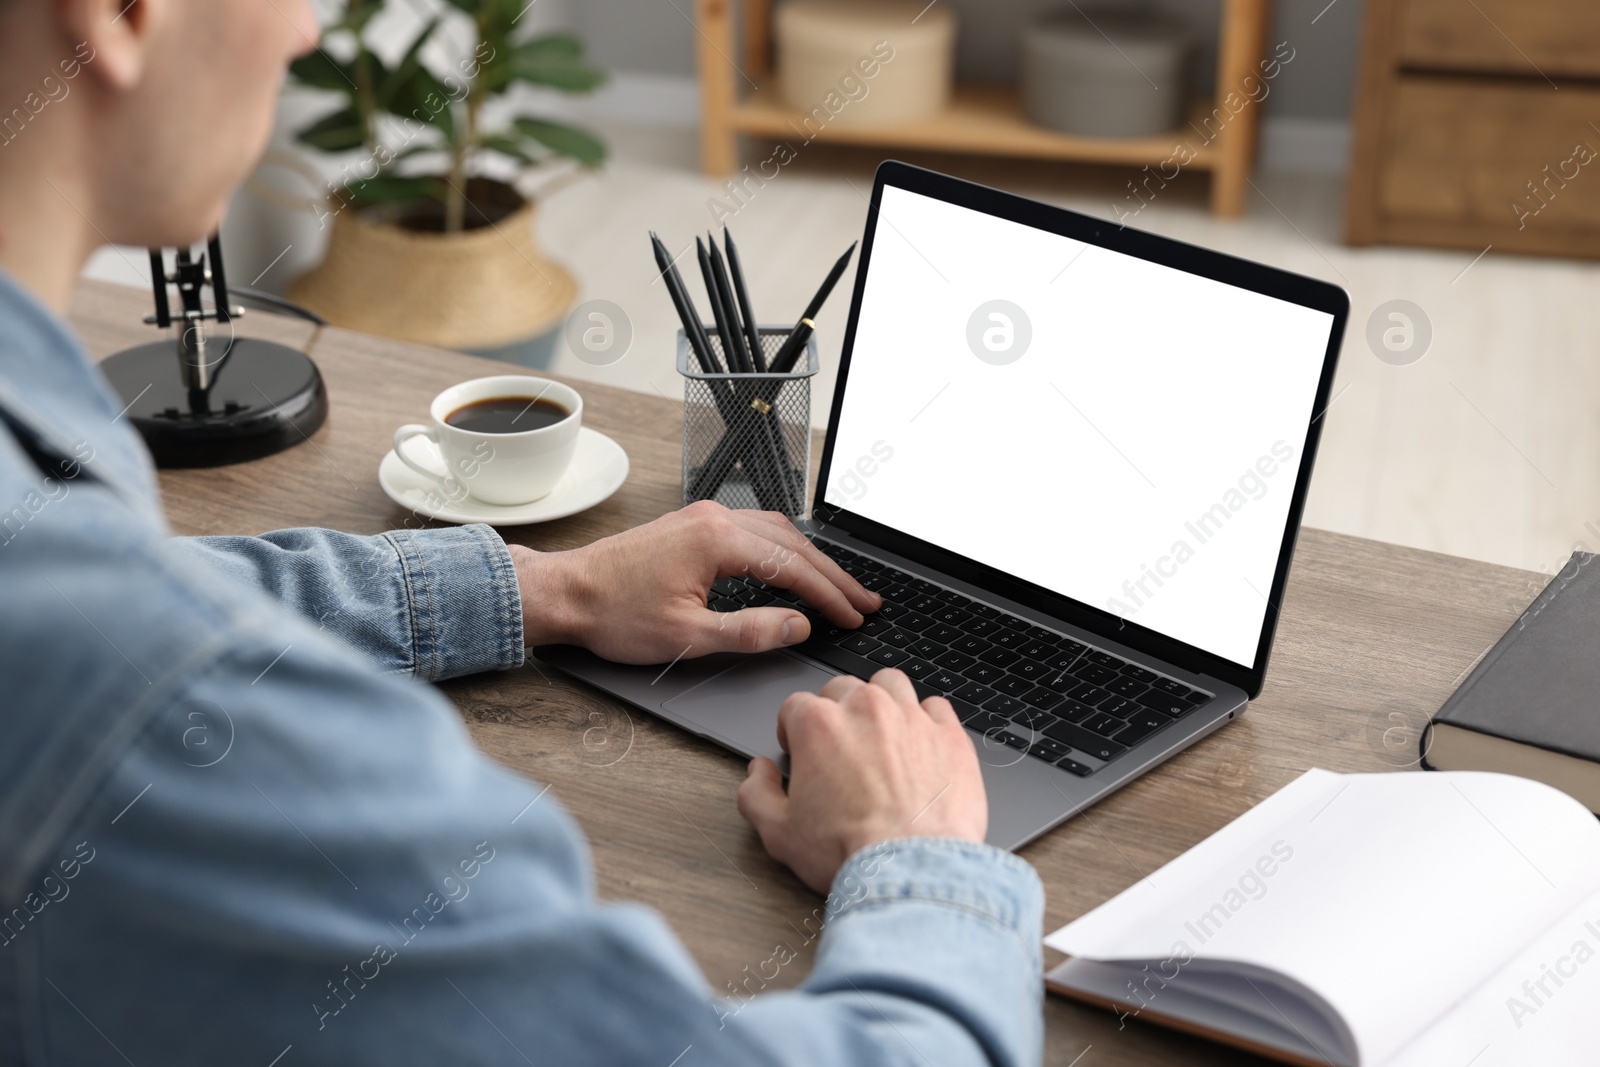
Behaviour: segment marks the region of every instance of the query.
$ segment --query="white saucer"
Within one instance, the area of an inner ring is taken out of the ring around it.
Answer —
[[[457,501],[447,500],[438,484],[414,472],[390,449],[379,466],[379,482],[385,493],[400,506],[427,517],[460,524],[480,522],[499,527],[544,522],[567,517],[599,504],[617,491],[625,481],[631,467],[626,453],[620,445],[600,432],[582,426],[572,464],[554,490],[542,498],[525,504],[509,506],[483,503],[469,496]],[[410,457],[426,468],[445,473],[443,460],[435,443],[419,434],[404,442]]]

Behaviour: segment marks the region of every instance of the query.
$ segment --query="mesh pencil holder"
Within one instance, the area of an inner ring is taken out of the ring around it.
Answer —
[[[815,336],[811,336],[793,369],[784,373],[709,373],[699,368],[682,329],[677,334],[677,368],[684,379],[685,405],[682,470],[684,504],[710,498],[730,508],[751,508],[778,511],[795,518],[805,514],[811,440],[810,385],[819,367]],[[791,327],[761,326],[758,331],[765,358],[771,359],[791,332]],[[714,326],[706,327],[719,365],[730,366]]]

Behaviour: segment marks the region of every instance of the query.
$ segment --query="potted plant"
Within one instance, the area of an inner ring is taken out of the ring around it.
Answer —
[[[518,85],[542,86],[568,92],[590,92],[605,76],[585,61],[580,40],[563,32],[518,40],[517,27],[527,0],[447,0],[453,10],[425,24],[392,67],[369,48],[368,29],[385,0],[346,0],[336,21],[325,28],[321,46],[290,66],[295,82],[341,96],[340,106],[296,132],[298,142],[325,152],[351,154],[317,210],[319,225],[332,228],[324,262],[291,284],[290,297],[339,325],[385,336],[539,363],[549,337],[570,304],[576,288],[570,274],[538,253],[533,232],[535,204],[492,170],[511,173],[563,157],[593,166],[605,158],[605,145],[583,130],[529,113],[508,113],[510,102],[494,103]],[[421,56],[447,18],[471,25],[475,42],[449,71],[431,69]]]

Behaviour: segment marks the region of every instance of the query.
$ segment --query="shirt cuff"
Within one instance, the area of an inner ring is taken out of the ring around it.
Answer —
[[[406,589],[415,675],[431,682],[483,671],[521,667],[525,659],[520,591],[509,549],[496,532],[484,523],[446,529],[402,530],[385,534],[397,552]]]
[[[888,840],[860,849],[847,860],[836,875],[826,905],[830,923],[851,914],[907,901],[941,905],[990,922],[1015,934],[1037,973],[1042,973],[1042,943],[1043,887],[1033,867],[1015,855],[986,844],[943,837],[913,837]]]

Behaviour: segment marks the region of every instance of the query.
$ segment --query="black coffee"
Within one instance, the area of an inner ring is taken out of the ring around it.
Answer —
[[[472,432],[501,434],[529,431],[552,425],[569,417],[571,412],[555,402],[540,398],[509,396],[483,399],[463,406],[448,415],[445,421],[450,426]]]

